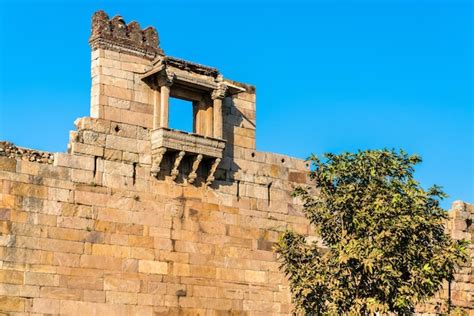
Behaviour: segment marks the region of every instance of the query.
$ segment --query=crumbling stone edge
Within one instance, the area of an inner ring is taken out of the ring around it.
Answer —
[[[0,141],[0,157],[5,157],[9,158],[25,160],[26,161],[42,163],[47,164],[53,164],[54,160],[54,155],[53,153],[36,150],[19,147],[10,142],[4,141]]]

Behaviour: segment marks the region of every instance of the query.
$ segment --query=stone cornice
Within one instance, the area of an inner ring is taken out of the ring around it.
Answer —
[[[221,82],[220,84],[219,82],[218,88],[214,90],[213,91],[211,95],[212,99],[221,99],[225,98],[226,94],[228,88],[227,85]]]
[[[180,69],[203,75],[212,77],[217,78],[219,74],[219,70],[215,68],[192,62],[170,56],[166,56],[162,62],[167,65]]]
[[[187,153],[201,155],[205,157],[222,158],[226,142],[225,140],[204,136],[192,133],[188,133],[162,127],[152,131],[151,136],[151,141],[152,151],[153,151],[159,148],[165,148],[172,151],[183,151]]]
[[[161,86],[167,86],[169,87],[174,83],[176,76],[174,73],[168,70],[164,69],[164,70],[158,73],[158,85]]]

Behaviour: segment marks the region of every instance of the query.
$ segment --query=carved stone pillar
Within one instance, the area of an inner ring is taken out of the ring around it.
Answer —
[[[211,104],[206,104],[205,113],[205,131],[204,135],[206,136],[213,137],[213,106],[209,105]]]
[[[195,113],[195,117],[194,121],[195,127],[195,133],[203,135],[207,135],[207,128],[206,124],[208,124],[206,117],[207,112],[206,109],[206,103],[204,99],[203,99],[196,102]]]
[[[153,103],[154,101],[153,116],[153,129],[156,129],[160,127],[161,102],[161,94],[159,86],[158,86],[156,90],[154,92],[154,98]]]
[[[213,104],[213,137],[217,138],[222,139],[223,135],[223,121],[222,106],[223,98],[225,97],[227,86],[223,84],[221,84],[218,89],[215,89],[212,94]]]
[[[160,127],[164,127],[168,128],[169,124],[169,102],[170,88],[173,83],[174,79],[174,74],[167,71],[163,71],[160,75],[158,79],[158,84],[160,87],[160,117],[159,115],[160,123]]]

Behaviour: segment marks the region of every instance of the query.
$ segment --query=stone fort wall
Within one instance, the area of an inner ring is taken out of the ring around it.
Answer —
[[[105,315],[149,315],[172,314],[197,315],[286,315],[291,313],[291,300],[289,290],[272,248],[282,230],[288,229],[307,234],[313,233],[301,212],[301,203],[290,196],[295,186],[308,183],[306,162],[282,155],[256,151],[255,141],[256,115],[254,87],[223,78],[217,69],[166,56],[159,45],[159,36],[153,28],[142,29],[135,21],[127,24],[119,17],[110,18],[100,10],[93,17],[91,40],[92,64],[91,116],[75,120],[76,130],[71,132],[67,153],[43,153],[2,143],[0,153],[0,311],[10,315],[50,314]],[[169,97],[185,99],[193,103],[194,134],[175,131],[168,127]],[[472,261],[460,273],[450,290],[453,304],[472,308]],[[450,227],[455,237],[472,238],[472,206],[456,203]],[[426,305],[424,311],[435,312],[435,305]],[[443,301],[448,293],[444,290],[438,299]]]

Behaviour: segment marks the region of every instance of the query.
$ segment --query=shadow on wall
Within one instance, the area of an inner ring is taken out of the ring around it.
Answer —
[[[223,125],[224,126],[223,133],[223,137],[227,142],[224,154],[224,158],[216,172],[216,180],[212,186],[218,187],[221,185],[232,185],[235,180],[234,175],[242,168],[236,163],[234,158],[239,147],[235,143],[236,128],[241,127],[245,122],[255,128],[255,124],[244,115],[236,106],[232,97],[225,97],[223,104],[223,114],[224,118]]]

